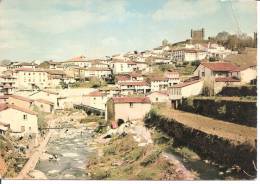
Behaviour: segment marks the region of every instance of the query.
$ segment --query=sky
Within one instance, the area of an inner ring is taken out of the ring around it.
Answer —
[[[43,0],[0,0],[0,60],[5,59],[16,61],[46,60],[63,61],[79,55],[84,55],[89,58],[101,58],[103,57],[135,50],[140,51],[154,48],[160,46],[163,39],[167,39],[171,43],[184,40],[190,38],[190,29],[196,29],[205,28],[206,36],[215,36],[217,33],[225,30],[231,33],[237,33],[238,29],[252,36],[257,29],[256,21],[257,23],[256,2],[253,0]]]

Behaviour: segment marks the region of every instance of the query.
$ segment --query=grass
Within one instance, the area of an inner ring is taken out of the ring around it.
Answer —
[[[99,116],[88,116],[85,118],[80,120],[80,123],[84,124],[92,122],[101,122],[103,119]]]
[[[163,176],[166,169],[171,169],[172,166],[168,165],[163,157],[160,156],[161,150],[157,145],[148,145],[144,147],[139,147],[131,135],[127,135],[127,136],[119,138],[119,137],[111,139],[109,143],[103,146],[104,154],[101,158],[94,158],[90,160],[87,166],[87,172],[91,172],[91,179],[101,179],[134,180],[143,180],[147,179],[152,180],[156,180],[163,179],[162,175]],[[119,165],[115,165],[114,163],[120,163]]]
[[[152,152],[152,153],[148,155],[142,160],[140,164],[143,166],[146,166],[150,164],[155,162],[161,153],[163,151],[159,149]]]
[[[101,80],[97,78],[91,78],[90,81],[84,81],[76,82],[68,85],[72,88],[96,88],[103,87],[107,86],[107,83],[103,80]]]
[[[187,65],[183,67],[178,67],[179,71],[181,75],[189,75],[193,74],[194,71],[196,67],[197,66]]]

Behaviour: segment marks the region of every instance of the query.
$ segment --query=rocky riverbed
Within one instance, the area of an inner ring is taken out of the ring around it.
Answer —
[[[85,170],[85,164],[87,160],[88,156],[95,154],[95,150],[90,148],[88,145],[92,140],[91,136],[92,132],[91,128],[88,128],[84,125],[78,125],[77,128],[61,129],[55,131],[54,136],[50,140],[45,151],[40,158],[34,170],[29,173],[32,178],[39,179],[45,179],[43,178],[52,179],[87,179],[88,177]]]

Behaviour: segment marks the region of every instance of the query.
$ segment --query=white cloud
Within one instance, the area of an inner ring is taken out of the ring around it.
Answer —
[[[153,14],[153,19],[159,21],[163,20],[182,19],[187,19],[192,18],[203,15],[211,14],[215,12],[217,10],[218,6],[217,2],[212,0],[195,0],[197,1],[189,0],[168,0],[164,5]]]

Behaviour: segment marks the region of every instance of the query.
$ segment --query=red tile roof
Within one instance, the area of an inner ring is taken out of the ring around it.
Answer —
[[[0,111],[2,111],[8,108],[6,103],[2,103],[1,105],[0,103]]]
[[[105,96],[105,94],[99,91],[93,91],[95,92],[91,92],[87,95],[85,96],[96,97]]]
[[[141,77],[143,75],[141,73],[133,72],[132,72],[128,74],[132,77]]]
[[[40,103],[42,103],[50,105],[54,105],[54,103],[50,101],[43,99],[37,99],[36,101]]]
[[[16,106],[12,104],[0,104],[0,111],[1,111],[5,110],[9,108],[24,112],[32,115],[36,115],[39,114],[35,112],[30,110],[31,109],[28,109]]]
[[[130,77],[127,75],[118,75],[114,77],[116,78],[115,79],[118,81],[125,81],[130,80]]]
[[[158,77],[152,77],[151,76],[150,81],[166,81],[168,79],[164,77],[156,76]]]
[[[72,58],[67,61],[67,62],[71,62],[69,61],[74,62],[82,62],[87,61],[86,56],[79,56]]]
[[[16,71],[15,72],[21,71],[34,72],[48,72],[43,69],[35,68],[18,68],[14,70]]]
[[[96,67],[92,67],[88,68],[84,68],[84,70],[89,71],[112,71],[108,68],[104,68]]]
[[[115,104],[118,103],[151,103],[149,98],[147,97],[113,97],[112,99]]]
[[[22,96],[15,95],[11,95],[10,97],[24,101],[29,102],[33,102],[33,100]]]
[[[130,82],[126,81],[128,82],[119,82],[119,85],[123,85],[123,86],[127,85],[138,86],[148,86],[148,83],[144,81],[128,81]]]
[[[174,85],[173,84],[173,88],[180,88],[184,87],[197,83],[201,81],[202,80],[192,80],[194,81],[185,82]]]
[[[237,71],[240,71],[240,69],[236,66],[231,63],[225,62],[203,62],[200,64],[208,68],[213,71],[231,71],[229,72],[235,71],[233,72]]]
[[[240,80],[236,78],[228,77],[218,77],[220,78],[215,78],[215,81],[218,82],[240,82]]]

